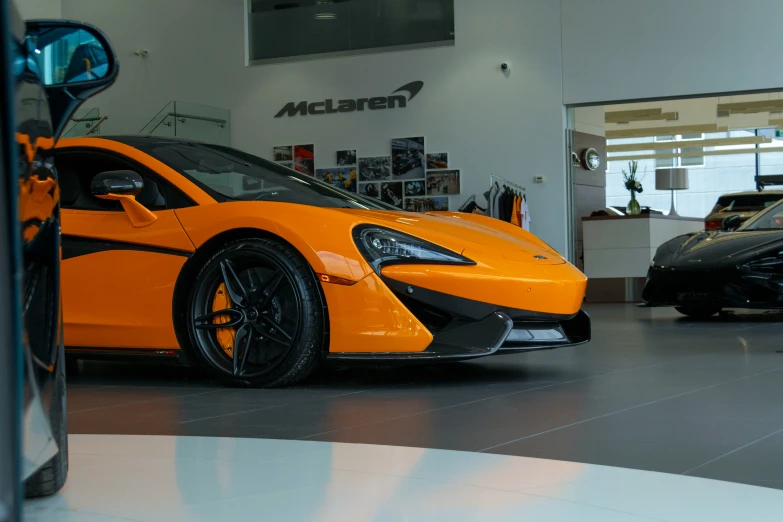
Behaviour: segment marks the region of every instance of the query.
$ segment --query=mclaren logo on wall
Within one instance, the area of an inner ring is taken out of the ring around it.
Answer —
[[[336,101],[332,99],[316,102],[288,102],[274,117],[279,118],[284,116],[309,115],[339,113],[369,110],[378,110],[398,108],[404,108],[423,88],[423,81],[414,81],[396,90],[389,96],[353,99],[344,99]],[[399,93],[406,92],[408,97]]]

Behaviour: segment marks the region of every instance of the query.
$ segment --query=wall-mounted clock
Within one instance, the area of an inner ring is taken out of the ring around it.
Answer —
[[[592,148],[587,148],[583,153],[582,159],[585,168],[592,171],[598,169],[601,164],[601,159],[600,155],[596,149]]]

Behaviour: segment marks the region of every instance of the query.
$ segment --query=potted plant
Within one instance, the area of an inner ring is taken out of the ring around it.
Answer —
[[[636,193],[643,193],[643,188],[641,182],[644,176],[640,178],[637,173],[638,167],[638,161],[629,161],[628,166],[628,171],[622,170],[624,185],[631,195],[631,199],[626,208],[626,215],[636,215],[641,213],[641,207],[636,197]]]

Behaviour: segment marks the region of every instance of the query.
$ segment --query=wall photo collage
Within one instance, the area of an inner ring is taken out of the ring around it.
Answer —
[[[449,196],[459,195],[461,191],[461,171],[450,167],[449,156],[446,152],[426,153],[424,137],[391,139],[391,156],[358,157],[356,149],[338,150],[336,154],[334,167],[315,169],[315,145],[275,146],[273,152],[275,162],[321,180],[342,190],[378,199],[404,210],[414,212],[449,211]]]

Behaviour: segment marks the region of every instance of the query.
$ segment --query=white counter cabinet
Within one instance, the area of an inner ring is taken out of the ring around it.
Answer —
[[[647,271],[658,247],[670,239],[683,234],[701,231],[704,227],[704,219],[653,214],[641,214],[636,216],[603,216],[583,218],[583,239],[584,272],[591,281],[588,285],[596,289],[596,292],[588,292],[588,300],[596,301],[638,300],[638,291],[630,292],[624,289],[625,299],[616,299],[617,292],[609,290],[613,286],[620,286],[625,289],[639,287],[640,279],[646,278]],[[608,281],[599,282],[595,280],[612,280],[613,285]],[[610,293],[616,298],[606,298]]]

